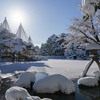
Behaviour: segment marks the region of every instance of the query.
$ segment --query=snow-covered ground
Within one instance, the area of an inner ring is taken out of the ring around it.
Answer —
[[[4,63],[0,63],[0,68],[2,75],[3,79],[4,78],[13,74],[14,73],[16,72],[14,71],[23,71],[27,70],[30,71],[45,72],[49,74],[60,74],[66,76],[66,77],[71,79],[72,78],[79,78],[77,77],[81,76],[82,71],[84,70],[86,65],[87,65],[89,61],[75,60],[58,59],[57,59],[49,59],[44,61],[30,62],[23,62],[17,63],[19,62],[14,63],[8,62]],[[93,75],[94,70],[95,71],[98,71],[99,69],[95,62],[94,62],[90,68],[87,74],[89,75]]]

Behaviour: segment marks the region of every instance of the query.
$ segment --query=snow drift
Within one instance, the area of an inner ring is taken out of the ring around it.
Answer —
[[[82,77],[84,78],[80,78],[78,81],[78,84],[81,88],[82,85],[87,87],[91,87],[98,86],[98,80],[94,77]]]
[[[55,75],[50,75],[40,80],[35,83],[34,82],[33,89],[34,91],[38,93],[54,93],[58,91],[62,91],[61,92],[66,94],[70,94],[74,92],[75,92],[75,88],[74,83],[70,80],[66,78],[66,77],[59,74],[53,74]]]

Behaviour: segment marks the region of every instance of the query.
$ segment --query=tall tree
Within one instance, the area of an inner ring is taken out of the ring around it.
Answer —
[[[84,35],[86,37],[93,42],[98,43],[100,43],[100,37],[99,39],[100,35],[100,0],[82,0],[81,9],[81,10],[83,14],[83,19],[75,18],[73,23],[70,27],[70,30],[75,33],[80,33]]]

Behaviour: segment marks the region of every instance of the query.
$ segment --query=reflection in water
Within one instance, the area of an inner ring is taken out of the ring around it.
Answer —
[[[75,100],[75,94],[68,95],[64,94],[60,93],[62,94],[38,94],[39,97],[44,98],[51,98],[53,100]]]
[[[100,87],[96,87],[92,88],[84,89],[79,89],[78,87],[78,91],[79,95],[83,96],[88,100],[100,100]]]

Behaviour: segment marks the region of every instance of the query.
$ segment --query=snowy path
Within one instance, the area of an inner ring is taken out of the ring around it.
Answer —
[[[54,74],[56,73],[61,74],[69,78],[78,78],[81,74],[85,67],[89,61],[84,61],[72,60],[56,59],[50,59],[46,61],[43,61],[31,62],[15,63],[0,63],[0,69],[2,73],[3,76],[1,77],[5,77],[6,74],[7,76],[11,74],[7,74],[10,73],[14,73],[14,71],[21,71],[28,70],[32,71],[33,69],[33,71],[46,72],[50,74]],[[93,63],[93,64],[89,70],[88,75],[92,75],[93,71],[99,70],[96,64],[97,63]]]

